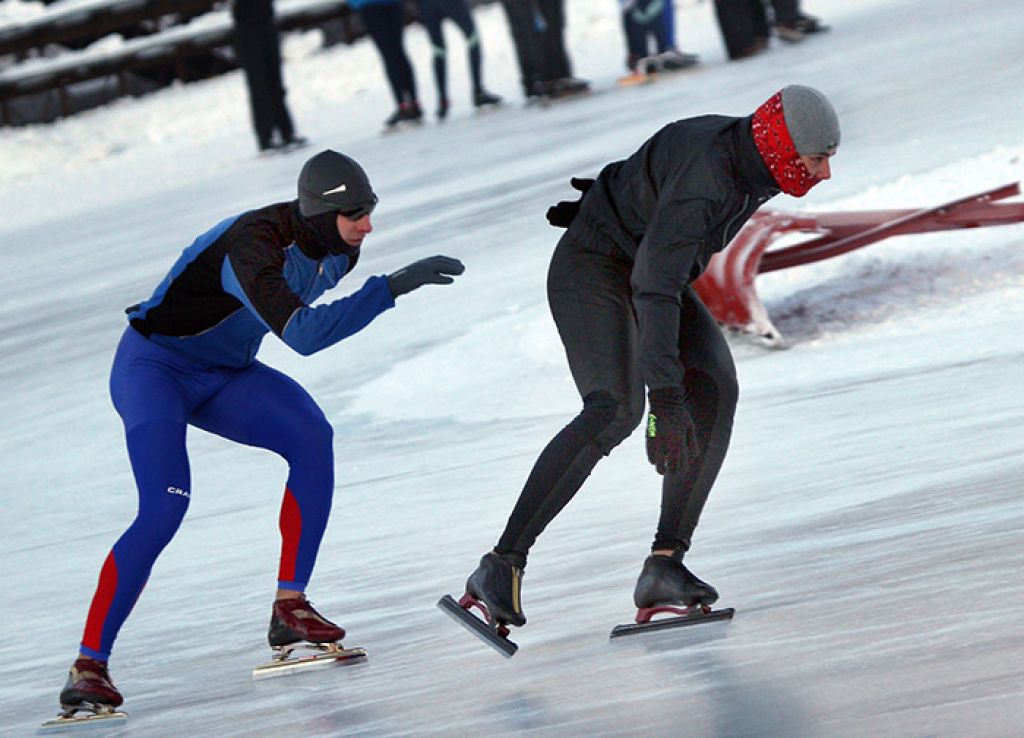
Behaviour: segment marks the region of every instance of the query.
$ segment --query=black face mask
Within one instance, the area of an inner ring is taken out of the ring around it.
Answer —
[[[305,219],[315,234],[320,244],[333,254],[350,253],[354,248],[343,241],[337,227],[337,212],[329,212],[319,214]]]
[[[295,239],[300,249],[308,256],[315,259],[321,259],[328,254],[343,255],[348,256],[353,266],[360,250],[344,242],[337,228],[337,212],[323,213],[308,217],[301,216],[297,199],[290,204],[296,230]]]

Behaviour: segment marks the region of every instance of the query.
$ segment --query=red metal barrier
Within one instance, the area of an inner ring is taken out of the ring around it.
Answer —
[[[931,208],[795,214],[769,210],[757,212],[727,247],[713,257],[705,273],[693,286],[718,321],[724,326],[755,335],[770,345],[781,345],[782,337],[772,323],[755,290],[754,281],[758,274],[810,263],[849,252],[892,236],[965,228],[1024,223],[1024,203],[996,203],[996,201],[1020,194],[1020,183],[1014,183]],[[769,251],[769,246],[780,237],[794,233],[816,234],[815,238]]]

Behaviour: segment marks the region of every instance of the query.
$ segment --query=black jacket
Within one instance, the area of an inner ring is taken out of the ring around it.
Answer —
[[[395,305],[386,276],[371,276],[359,290],[345,297],[314,306],[314,302],[350,272],[359,257],[359,249],[343,243],[334,223],[335,216],[302,218],[296,201],[273,204],[225,219],[198,237],[180,256],[149,299],[128,309],[130,325],[153,341],[212,366],[246,367],[253,362],[264,336],[270,331],[303,356],[319,351],[361,330],[379,314]]]
[[[628,159],[607,164],[582,200],[580,211],[570,229],[586,248],[632,262],[632,288],[640,335],[640,361],[645,382],[650,389],[682,385],[683,371],[678,352],[680,303],[683,291],[702,274],[713,254],[723,249],[760,206],[780,191],[752,141],[751,118],[708,115],[670,123],[653,136]]]

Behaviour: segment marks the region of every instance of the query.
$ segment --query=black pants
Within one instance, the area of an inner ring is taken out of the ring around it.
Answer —
[[[525,95],[529,97],[538,94],[539,86],[572,76],[569,58],[564,43],[564,13],[563,0],[501,0],[507,16],[521,74],[521,80]]]
[[[253,125],[260,149],[271,146],[275,129],[283,142],[294,137],[293,123],[285,102],[285,92],[281,71],[281,61],[278,33],[273,23],[254,25],[237,25],[235,29],[235,50],[239,64],[243,68],[248,89]]]
[[[714,5],[718,23],[729,59],[740,59],[762,39],[766,40],[769,35],[765,9],[762,0],[715,0]]]
[[[466,39],[470,71],[474,94],[482,92],[481,68],[482,64],[479,38],[469,6],[465,0],[420,0],[420,17],[430,39],[433,52],[433,66],[437,91],[439,100],[446,101],[448,97],[447,86],[447,69],[446,48],[441,26],[444,19],[449,18],[459,27]]]
[[[359,11],[365,27],[375,44],[383,62],[385,70],[395,101],[399,105],[418,101],[414,72],[404,47],[404,37],[405,11],[403,2],[365,5]]]
[[[778,23],[794,23],[800,18],[799,0],[771,0],[770,4],[773,11],[774,21]]]
[[[572,377],[583,400],[582,411],[550,441],[537,460],[496,548],[499,553],[514,555],[522,566],[538,535],[575,495],[599,460],[630,435],[644,417],[645,389],[639,368],[638,331],[630,284],[631,263],[585,250],[574,239],[571,227],[556,247],[548,275],[548,296],[552,314],[564,345]],[[735,369],[726,340],[709,312],[690,287],[683,295],[678,345],[701,451],[694,465],[663,477],[661,514],[653,547],[657,549],[688,549],[694,530],[727,451],[738,394]],[[623,490],[624,499],[635,490]]]

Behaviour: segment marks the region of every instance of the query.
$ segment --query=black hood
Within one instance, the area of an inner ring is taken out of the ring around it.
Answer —
[[[359,248],[347,244],[341,237],[336,225],[337,213],[327,212],[310,217],[301,216],[299,200],[293,200],[289,207],[296,243],[302,252],[311,258],[319,260],[329,255],[347,255],[350,260],[350,267],[354,266],[359,254]]]

